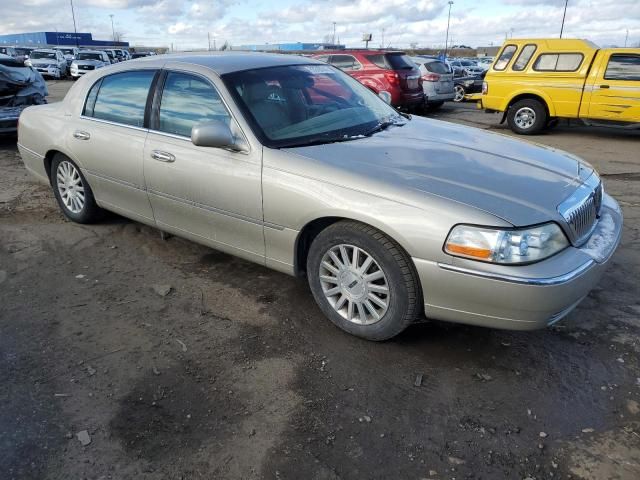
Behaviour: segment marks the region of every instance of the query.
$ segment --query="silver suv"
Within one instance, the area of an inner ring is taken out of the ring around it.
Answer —
[[[427,107],[434,109],[440,108],[445,102],[453,100],[455,96],[453,76],[450,70],[444,63],[437,59],[419,56],[410,58],[419,68],[423,83],[422,82]]]

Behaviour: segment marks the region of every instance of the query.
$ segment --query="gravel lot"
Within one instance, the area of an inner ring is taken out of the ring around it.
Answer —
[[[433,322],[414,326],[392,342],[373,344],[345,335],[323,318],[303,282],[175,237],[163,240],[156,230],[113,215],[99,225],[81,226],[64,221],[47,186],[34,183],[24,170],[12,137],[0,142],[0,479],[349,479],[358,478],[431,479],[545,479],[549,478],[640,479],[640,173],[640,134],[562,125],[532,140],[576,153],[594,164],[603,175],[606,189],[621,202],[626,221],[623,242],[601,284],[571,315],[554,328],[530,333],[516,333]],[[508,133],[495,119],[467,104],[447,106],[434,117]],[[50,82],[51,101],[61,98],[72,82]]]

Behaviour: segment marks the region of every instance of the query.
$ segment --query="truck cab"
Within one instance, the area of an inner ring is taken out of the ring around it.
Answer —
[[[502,121],[506,120],[513,131],[520,134],[535,134],[554,124],[559,118],[579,119],[586,124],[603,124],[628,128],[640,128],[640,50],[631,48],[601,49],[588,40],[560,39],[508,39],[486,74],[480,106],[490,112],[503,112]]]

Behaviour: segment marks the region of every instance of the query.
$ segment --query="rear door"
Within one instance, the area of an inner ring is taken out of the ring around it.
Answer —
[[[264,248],[261,176],[262,150],[253,148],[241,152],[218,148],[194,146],[190,138],[192,127],[200,122],[219,121],[226,123],[238,137],[246,138],[231,113],[220,93],[222,85],[206,68],[194,66],[187,67],[178,63],[166,65],[153,103],[149,132],[144,149],[144,173],[149,196],[157,226],[166,230],[188,236],[221,250],[255,261],[264,260]]]
[[[153,223],[153,217],[145,189],[143,170],[143,154],[147,131],[145,124],[145,114],[148,95],[157,73],[157,69],[142,69],[118,73],[103,77],[94,84],[89,91],[80,117],[72,121],[68,142],[71,154],[78,160],[98,202],[110,209],[147,223]]]
[[[612,52],[602,51],[598,68],[594,69],[593,75],[589,77],[587,89],[591,92],[589,97],[585,95],[585,101],[589,101],[588,118],[627,122],[640,122],[640,52],[616,50]]]

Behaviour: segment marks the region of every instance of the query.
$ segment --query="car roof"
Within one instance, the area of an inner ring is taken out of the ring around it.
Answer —
[[[104,51],[98,50],[81,50],[77,53],[96,53],[98,54],[105,53]]]
[[[157,55],[148,56],[137,59],[130,65],[139,65],[143,63],[147,65],[156,65],[161,66],[168,62],[175,62],[199,65],[210,69],[219,75],[248,70],[271,67],[282,66],[315,64],[322,65],[327,65],[315,59],[293,55],[247,52],[206,52],[200,53]]]

